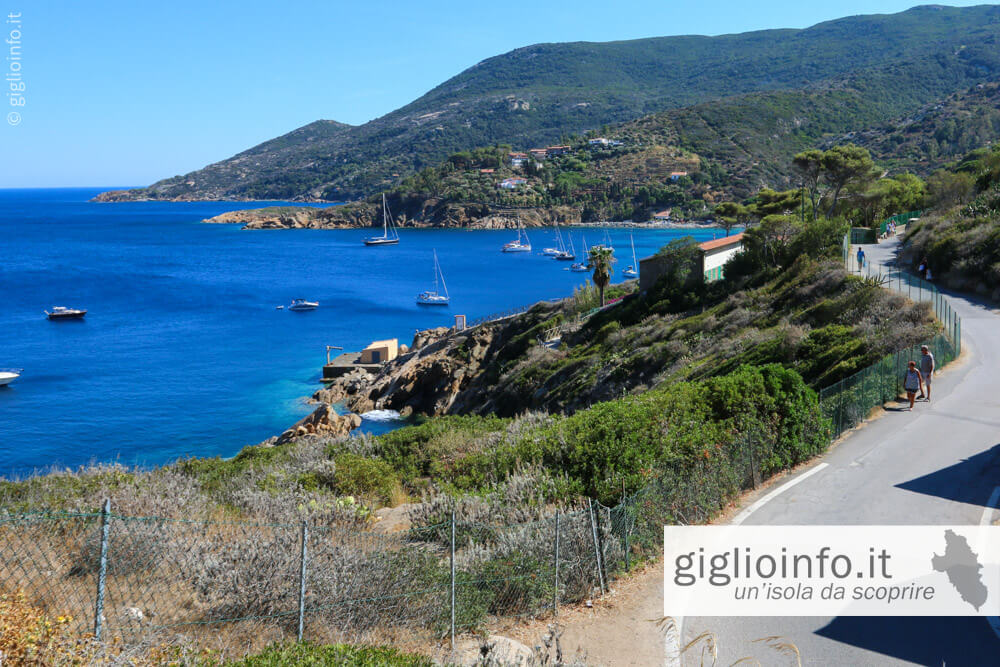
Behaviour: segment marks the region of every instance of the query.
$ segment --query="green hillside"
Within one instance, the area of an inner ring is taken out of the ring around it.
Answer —
[[[918,110],[921,106],[982,81],[1000,70],[1000,46],[995,39],[1000,19],[1000,7],[949,8],[929,5],[898,14],[850,17],[799,30],[775,30],[714,37],[669,37],[605,43],[543,44],[522,48],[477,64],[397,111],[355,128],[322,120],[195,172],[161,181],[150,187],[114,198],[267,198],[340,200],[363,197],[464,148],[504,143],[523,149],[556,141],[564,137],[665,110],[688,107],[689,134],[682,133],[680,145],[699,142],[698,126],[717,132],[715,115],[732,120],[723,109],[745,107],[752,118],[758,98],[750,97],[715,111],[709,101],[762,92],[807,90],[810,97],[847,87],[861,96],[862,112],[830,131],[850,131]],[[768,141],[766,137],[726,137],[744,150]]]

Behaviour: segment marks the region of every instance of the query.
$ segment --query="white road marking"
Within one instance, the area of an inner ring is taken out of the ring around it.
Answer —
[[[774,498],[808,478],[826,468],[829,464],[824,462],[817,465],[807,472],[800,475],[767,494],[746,508],[735,517],[731,522],[732,525],[740,525],[752,514]]]

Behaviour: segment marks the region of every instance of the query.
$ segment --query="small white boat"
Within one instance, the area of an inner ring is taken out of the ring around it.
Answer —
[[[526,231],[520,221],[519,219],[517,228],[518,234],[518,238],[514,241],[506,243],[502,248],[502,252],[508,253],[521,252],[531,252],[532,247]]]
[[[450,304],[450,299],[442,271],[436,253],[435,249],[433,253],[434,259],[434,289],[423,292],[417,295],[416,302],[419,305],[429,305],[446,306]],[[438,292],[439,286],[439,282],[444,291],[444,295]]]
[[[284,308],[284,306],[282,305],[278,305],[277,307],[276,305],[276,310],[283,310]]]
[[[384,192],[382,196],[383,228],[384,232],[381,237],[373,237],[364,239],[363,243],[367,246],[372,246],[391,245],[400,243],[397,230],[388,208]]]
[[[628,278],[638,278],[639,274],[637,269],[638,263],[636,257],[634,245],[634,238],[630,234],[630,239],[633,263],[623,270],[622,273],[623,277]]]
[[[298,312],[315,310],[319,306],[319,302],[312,302],[305,299],[294,299],[287,309],[290,311]]]
[[[82,319],[88,311],[84,309],[77,309],[60,306],[55,306],[51,312],[46,310],[45,313],[50,320],[77,319]]]
[[[18,378],[24,370],[20,369],[0,369],[0,386],[6,386]]]

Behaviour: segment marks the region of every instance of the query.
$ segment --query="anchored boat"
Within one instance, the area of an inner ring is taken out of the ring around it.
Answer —
[[[384,232],[382,236],[368,238],[363,241],[366,246],[374,246],[398,244],[399,240],[398,233],[396,227],[389,211],[384,193],[382,197],[383,226]]]
[[[21,376],[23,369],[11,369],[0,369],[0,386],[6,386]]]
[[[505,244],[502,249],[502,252],[508,253],[521,252],[530,252],[532,249],[527,233],[519,219],[518,220],[518,236],[516,240]]]
[[[433,253],[434,259],[434,289],[429,291],[424,291],[417,296],[416,303],[419,305],[438,305],[445,306],[449,305],[450,300],[443,274],[436,253],[436,248]],[[444,291],[443,295],[438,292],[439,284],[440,279],[440,284]]]
[[[315,310],[319,306],[319,302],[312,302],[305,299],[294,299],[288,309],[290,311],[298,312]]]
[[[44,311],[49,320],[80,319],[86,315],[87,310],[83,309],[77,309],[60,306],[55,306],[52,311]]]
[[[638,278],[639,274],[637,269],[638,263],[636,257],[634,245],[634,239],[630,233],[630,238],[633,263],[623,270],[622,273],[623,277],[628,278]]]

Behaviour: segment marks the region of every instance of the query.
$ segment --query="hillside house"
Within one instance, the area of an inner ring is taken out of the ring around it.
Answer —
[[[530,157],[538,161],[543,161],[547,156],[547,149],[542,148],[538,149],[530,149],[529,152]]]
[[[545,149],[547,157],[553,157],[561,155],[568,153],[571,149],[571,147],[567,145],[562,145],[558,146],[550,146]]]
[[[606,138],[601,137],[588,140],[588,146],[591,148],[600,148],[608,146],[610,144],[610,140]]]
[[[479,173],[484,174],[492,174],[496,171],[495,170],[491,168],[481,168],[480,170],[479,168]]]
[[[680,178],[688,176],[688,171],[676,171],[670,173],[669,178],[670,181],[675,182],[679,180]]]
[[[528,160],[528,154],[523,152],[510,152],[509,155],[509,160],[511,167],[518,168],[524,165]]]
[[[700,281],[709,282],[722,279],[724,275],[724,265],[733,257],[743,251],[743,233],[698,244],[697,263],[690,272],[688,282],[692,283]],[[660,255],[654,255],[640,259],[640,292],[646,292],[656,283],[659,278],[668,272],[671,267],[672,258]]]
[[[499,183],[499,187],[504,189],[511,190],[515,189],[524,184],[527,183],[527,179],[523,178],[515,177],[505,179]]]
[[[672,209],[666,209],[659,212],[654,213],[652,217],[654,221],[661,222],[667,221],[671,219]]]

